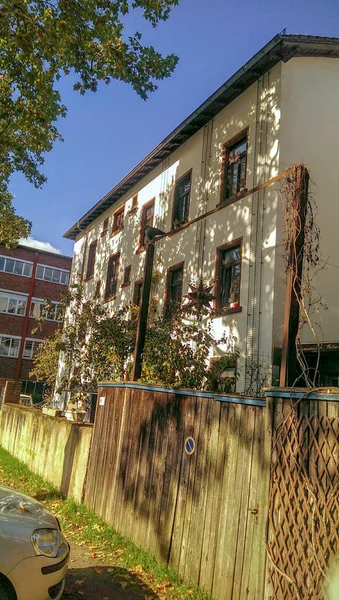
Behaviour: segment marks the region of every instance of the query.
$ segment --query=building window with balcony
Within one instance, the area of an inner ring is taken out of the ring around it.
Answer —
[[[27,303],[27,297],[10,293],[4,292],[0,292],[0,312],[5,313],[23,316],[25,315]]]
[[[35,354],[39,347],[43,342],[43,340],[39,340],[27,339],[26,338],[23,353],[23,358],[26,359],[32,360],[33,359]]]
[[[116,295],[117,290],[118,272],[119,267],[120,253],[113,255],[109,258],[108,264],[105,293],[105,301],[114,299]]]
[[[240,291],[241,269],[241,242],[239,239],[237,242],[219,247],[217,250],[216,273],[216,301],[215,308],[221,310],[240,309]]]
[[[97,240],[96,240],[90,244],[88,258],[86,276],[86,280],[88,280],[92,278],[94,274],[95,260],[96,258]]]
[[[247,135],[243,135],[235,140],[225,145],[223,151],[222,189],[221,192],[221,202],[227,201],[246,189],[246,177],[247,155]]]
[[[154,223],[155,199],[154,199],[149,202],[143,206],[142,210],[141,219],[141,225],[140,234],[139,247],[144,248],[146,243],[145,234],[145,228],[148,226],[153,227]]]
[[[165,302],[165,313],[170,314],[171,310],[175,309],[176,307],[180,306],[182,299],[182,294],[183,272],[184,263],[183,262],[170,267],[167,271],[166,291]]]
[[[190,171],[177,180],[175,184],[174,195],[173,213],[172,220],[172,229],[179,227],[188,221],[190,199],[191,185],[191,177],[192,171]]]
[[[0,335],[0,356],[16,358],[18,357],[19,350],[20,344],[20,338],[11,336],[4,335]]]
[[[118,209],[114,214],[113,216],[112,235],[113,235],[119,232],[123,229],[124,225],[124,219],[125,205],[124,205]]]

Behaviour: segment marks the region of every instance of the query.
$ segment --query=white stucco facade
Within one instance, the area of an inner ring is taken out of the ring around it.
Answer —
[[[120,253],[116,297],[106,305],[113,311],[120,305],[133,301],[134,282],[142,279],[146,252],[139,249],[142,208],[154,198],[155,205],[153,226],[169,234],[156,243],[155,261],[162,274],[157,292],[159,311],[163,308],[167,270],[179,263],[183,263],[183,296],[187,293],[190,282],[202,278],[206,283],[216,280],[217,248],[235,240],[241,245],[241,284],[239,305],[213,317],[213,329],[218,336],[224,329],[233,331],[241,354],[237,366],[239,376],[236,391],[243,392],[247,386],[251,364],[261,364],[269,370],[273,361],[273,346],[281,346],[285,296],[285,281],[281,256],[281,243],[283,232],[283,206],[278,193],[282,182],[274,183],[252,194],[244,193],[220,206],[223,165],[223,147],[242,132],[247,136],[246,190],[251,190],[275,177],[294,164],[303,163],[309,168],[313,182],[311,190],[319,210],[317,219],[321,232],[321,245],[324,258],[335,266],[328,267],[319,274],[316,280],[330,309],[322,314],[322,341],[339,342],[338,261],[336,257],[336,240],[339,221],[339,206],[335,199],[337,170],[335,162],[339,145],[339,121],[337,111],[339,92],[339,58],[304,57],[277,62],[230,102],[117,200],[81,231],[76,234],[72,277],[82,274],[86,300],[92,299],[100,287],[99,301],[104,302],[108,257]],[[188,222],[185,227],[172,230],[172,221],[175,181],[191,170],[191,185]],[[111,235],[114,211],[124,204],[123,230]],[[97,241],[94,273],[90,280],[86,281],[89,246]],[[124,270],[131,264],[130,285],[123,285]],[[103,224],[109,218],[108,234],[102,235]],[[131,210],[132,200],[137,194],[137,209]],[[305,341],[314,341],[306,335]]]

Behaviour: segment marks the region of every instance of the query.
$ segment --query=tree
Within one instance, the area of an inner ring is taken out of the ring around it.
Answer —
[[[234,363],[239,353],[232,346],[233,334],[224,333],[219,341],[214,337],[210,320],[204,321],[203,317],[209,317],[211,312],[210,307],[197,307],[193,304],[187,303],[182,306],[173,306],[162,315],[157,317],[148,323],[143,358],[141,381],[146,383],[181,388],[204,389],[211,391],[231,391],[227,389],[220,389],[221,376],[225,368]],[[207,365],[211,350],[221,344],[228,348],[226,353],[212,366]]]
[[[131,11],[141,10],[144,18],[155,28],[161,20],[167,20],[172,7],[178,4],[178,0],[49,0],[2,0],[0,8],[0,220],[12,209],[11,217],[7,225],[14,225],[14,238],[23,231],[28,236],[30,223],[15,215],[8,192],[9,181],[13,172],[20,171],[36,187],[40,187],[46,179],[40,169],[43,164],[45,153],[51,150],[55,140],[62,139],[56,126],[57,120],[67,112],[57,88],[57,82],[64,75],[73,75],[76,80],[73,87],[82,94],[88,91],[96,91],[100,81],[109,84],[113,78],[131,84],[135,91],[144,99],[158,87],[155,82],[171,75],[178,59],[172,54],[164,57],[151,46],[142,45],[142,35],[138,32],[129,37],[124,36],[124,18]],[[12,239],[7,231],[4,239],[0,228],[0,240]]]
[[[34,366],[29,375],[39,382],[43,381],[46,384],[49,391],[44,393],[44,399],[51,399],[53,396],[58,367],[59,356],[62,345],[62,329],[57,329],[50,337],[46,339],[44,343],[40,345],[34,358]]]

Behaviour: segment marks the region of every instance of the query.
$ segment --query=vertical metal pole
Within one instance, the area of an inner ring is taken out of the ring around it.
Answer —
[[[299,208],[296,217],[299,221],[299,232],[295,239],[295,243],[290,252],[287,282],[284,327],[284,332],[280,378],[280,386],[283,387],[293,385],[297,377],[297,365],[296,340],[299,324],[299,303],[301,296],[301,291],[302,271],[304,251],[305,227],[307,205],[309,174],[307,169],[300,164],[296,169],[296,173],[295,206]]]
[[[144,347],[147,323],[149,305],[151,282],[155,247],[154,242],[150,242],[147,247],[145,261],[143,288],[141,302],[136,339],[136,344],[134,358],[134,365],[132,378],[134,382],[140,378],[142,367],[142,356]]]

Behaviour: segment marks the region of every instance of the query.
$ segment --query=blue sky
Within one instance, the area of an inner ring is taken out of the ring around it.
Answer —
[[[14,205],[18,213],[33,221],[32,235],[34,239],[51,244],[65,254],[72,254],[73,242],[63,239],[62,234],[122,178],[171,131],[276,34],[285,29],[289,33],[339,37],[339,0],[179,0],[179,6],[174,8],[170,18],[155,30],[143,22],[138,14],[131,15],[127,22],[127,32],[142,31],[146,40],[164,54],[175,52],[179,57],[179,63],[171,78],[160,82],[158,90],[144,103],[126,83],[114,82],[109,86],[100,86],[97,92],[81,96],[72,90],[72,80],[65,78],[60,85],[63,101],[68,108],[67,118],[60,120],[59,127],[65,141],[57,143],[54,148],[46,157],[44,168],[48,181],[41,190],[36,190],[20,174],[13,176],[10,189],[15,195]]]

